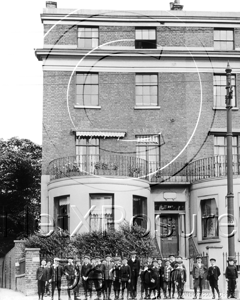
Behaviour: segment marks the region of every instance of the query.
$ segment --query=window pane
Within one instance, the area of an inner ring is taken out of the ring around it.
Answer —
[[[157,96],[157,86],[151,86],[150,89],[150,94],[152,95]]]
[[[149,39],[148,34],[149,30],[147,29],[143,29],[142,32],[142,38],[143,40],[148,39]]]
[[[142,95],[142,92],[143,94],[142,86],[136,86],[136,95]]]
[[[91,74],[91,83],[94,84],[98,84],[98,74]]]
[[[142,100],[143,102],[142,97],[143,96],[136,95],[136,105],[141,105],[143,104]]]
[[[98,85],[92,85],[91,94],[94,95],[98,95]]]
[[[150,96],[148,95],[143,95],[143,104],[146,105],[150,105]]]
[[[83,85],[77,85],[77,93],[78,95],[82,95],[83,93]]]
[[[226,30],[221,30],[220,33],[220,38],[222,41],[227,39],[227,35]]]
[[[136,39],[137,39],[141,40],[142,38],[142,30],[138,29],[136,29],[135,34]]]
[[[220,40],[220,31],[218,30],[214,30],[214,40]]]
[[[142,84],[143,80],[142,76],[143,77],[142,75],[137,75],[135,76],[136,84]]]
[[[226,42],[226,47],[227,49],[225,50],[233,50],[233,42]]]
[[[152,96],[151,94],[151,105],[157,105],[157,96]]]
[[[150,29],[149,32],[149,39],[154,40],[156,39],[156,30],[154,29]]]
[[[232,30],[228,30],[227,33],[227,40],[229,40],[233,41],[233,31]]]
[[[78,37],[83,37],[81,38],[85,37],[85,33],[84,28],[78,28]]]
[[[98,39],[92,39],[92,47],[90,48],[94,48],[98,47]]]
[[[217,50],[221,50],[221,47],[219,46],[221,46],[220,43],[221,42],[214,42],[214,49]]]
[[[155,84],[157,83],[157,75],[151,75],[151,82]]]
[[[143,86],[143,95],[150,95],[150,86]]]
[[[84,44],[85,48],[92,48],[92,40],[90,39],[86,39],[85,42],[85,46]]]
[[[94,106],[98,106],[98,95],[92,95],[91,97],[92,105]]]
[[[150,75],[143,75],[143,85],[149,85],[150,83]]]

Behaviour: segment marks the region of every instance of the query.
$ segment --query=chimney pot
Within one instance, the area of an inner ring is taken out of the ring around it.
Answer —
[[[170,10],[182,10],[183,9],[183,5],[180,4],[180,0],[174,0],[174,2],[170,2]]]
[[[46,8],[57,8],[57,2],[53,1],[46,1]]]

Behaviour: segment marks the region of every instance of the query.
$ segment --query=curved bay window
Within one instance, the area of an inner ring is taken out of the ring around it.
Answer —
[[[203,200],[201,202],[202,224],[202,239],[212,239],[217,238],[219,237],[218,218],[218,209],[216,204],[216,200],[213,198],[209,199]]]

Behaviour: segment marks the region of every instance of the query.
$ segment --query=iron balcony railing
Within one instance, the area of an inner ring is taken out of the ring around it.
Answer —
[[[95,175],[96,176],[120,176],[138,178],[144,179],[153,182],[159,183],[168,182],[193,182],[208,178],[223,177],[227,175],[227,160],[226,156],[216,156],[197,160],[190,163],[178,162],[174,162],[168,165],[168,162],[165,163],[161,161],[161,164],[154,162],[148,162],[139,158],[121,155],[79,155],[77,156],[72,156],[56,159],[50,162],[48,172],[49,170],[50,180],[68,177],[77,176]],[[240,162],[237,155],[233,155],[233,175],[240,175]]]

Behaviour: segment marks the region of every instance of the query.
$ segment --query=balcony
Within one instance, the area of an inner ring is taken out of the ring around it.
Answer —
[[[107,176],[128,177],[144,179],[153,183],[162,183],[166,182],[179,183],[190,183],[205,179],[223,177],[227,175],[227,161],[226,156],[217,156],[201,159],[188,163],[174,162],[165,167],[168,163],[161,162],[161,166],[154,162],[148,162],[139,158],[121,155],[81,155],[77,156],[72,156],[56,159],[50,162],[48,170],[49,170],[50,180],[76,176],[85,176],[89,175],[100,176]],[[233,175],[240,175],[240,164],[237,155],[233,155]]]

